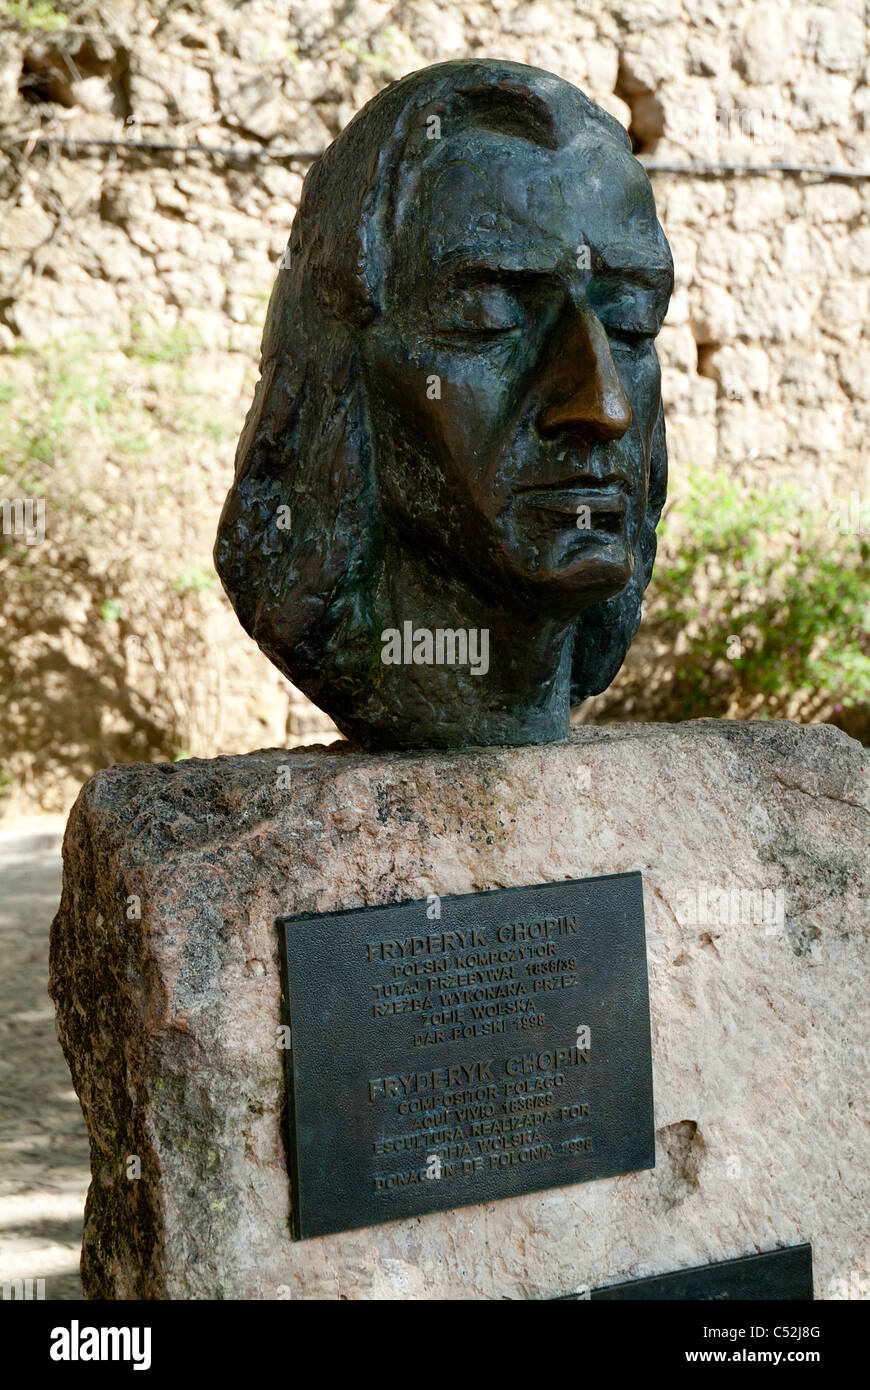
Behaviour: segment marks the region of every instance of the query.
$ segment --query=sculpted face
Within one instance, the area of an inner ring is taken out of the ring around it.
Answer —
[[[660,373],[653,342],[664,318],[672,285],[672,264],[645,175],[626,149],[599,129],[585,131],[567,148],[554,150],[474,128],[444,140],[403,183],[393,227],[386,233],[389,255],[380,315],[363,334],[363,362],[380,499],[404,543],[461,569],[476,591],[508,606],[565,617],[622,590],[631,577],[645,512],[652,433],[660,406]]]
[[[260,381],[237,450],[235,477],[219,526],[215,563],[242,622],[269,657],[355,741],[371,748],[540,743],[568,737],[571,705],[606,688],[618,670],[638,626],[656,551],[656,528],[667,486],[667,453],[655,346],[672,288],[672,263],[644,170],[632,157],[627,133],[581,92],[552,74],[509,61],[468,59],[436,65],[385,87],[347,126],[309,171],[264,328]]]

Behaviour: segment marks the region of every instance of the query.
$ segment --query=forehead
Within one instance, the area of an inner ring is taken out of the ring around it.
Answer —
[[[658,222],[649,182],[632,154],[604,133],[590,133],[557,152],[525,142],[479,130],[446,138],[421,169],[414,194],[402,209],[405,237],[411,220],[417,224],[420,250],[431,268],[473,258],[507,269],[546,269],[586,244],[603,264],[623,268],[668,265],[669,252]]]

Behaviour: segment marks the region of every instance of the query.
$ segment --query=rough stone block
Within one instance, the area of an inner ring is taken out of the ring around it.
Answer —
[[[63,898],[52,934],[51,982],[60,1035],[89,1126],[93,1179],[86,1212],[82,1275],[91,1298],[541,1298],[806,1241],[813,1244],[817,1297],[835,1296],[867,1275],[867,1165],[868,769],[862,746],[828,726],[700,721],[678,725],[587,726],[559,745],[449,753],[362,755],[341,746],[105,769],[83,788],[66,830]],[[648,1171],[296,1243],[287,1231],[291,1195],[282,1136],[284,1098],[275,917],[633,870],[643,873],[650,976],[657,1166]]]

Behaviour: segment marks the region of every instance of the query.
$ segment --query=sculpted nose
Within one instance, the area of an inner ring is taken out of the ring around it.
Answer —
[[[632,422],[631,407],[618,376],[605,329],[589,305],[573,303],[566,311],[567,322],[563,323],[551,348],[550,369],[545,385],[545,398],[550,402],[541,413],[538,423],[542,434],[551,435],[564,431],[578,431],[607,441],[623,436]]]

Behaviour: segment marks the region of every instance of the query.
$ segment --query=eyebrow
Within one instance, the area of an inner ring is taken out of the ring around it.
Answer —
[[[520,246],[511,247],[501,246],[485,250],[479,245],[457,248],[434,262],[432,268],[435,275],[444,278],[453,275],[470,275],[501,274],[521,276],[535,276],[553,272],[557,267],[552,255],[530,247]]]
[[[660,247],[655,247],[652,255],[648,258],[638,260],[631,243],[621,242],[597,248],[594,256],[604,274],[617,276],[621,275],[639,281],[652,289],[668,288],[672,286],[674,272],[672,262],[668,259],[660,259]]]
[[[457,248],[433,263],[433,278],[477,277],[500,274],[532,279],[557,272],[560,262],[539,248],[523,246],[494,248],[485,252],[478,245]],[[671,291],[673,283],[673,268],[670,262],[659,260],[640,261],[626,258],[618,253],[623,249],[614,247],[613,252],[593,250],[593,277],[607,279],[621,277],[654,291]]]
[[[603,265],[598,273],[593,271],[594,279],[612,279],[623,278],[638,286],[655,292],[664,291],[671,292],[673,285],[673,271],[670,265],[662,263],[658,264],[641,264],[636,263],[621,265]]]

